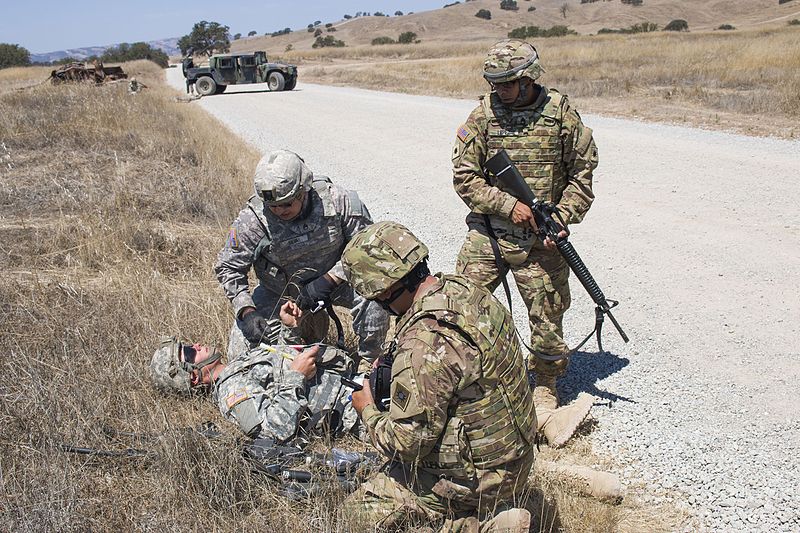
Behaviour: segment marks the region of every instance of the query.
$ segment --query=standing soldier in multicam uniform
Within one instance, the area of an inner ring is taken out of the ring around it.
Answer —
[[[292,347],[260,345],[223,364],[219,352],[206,346],[178,341],[175,337],[165,337],[151,359],[150,374],[152,384],[158,390],[167,394],[188,395],[195,391],[211,388],[214,401],[225,419],[236,424],[246,436],[271,438],[278,442],[286,442],[299,434],[323,431],[331,436],[356,429],[358,418],[348,398],[353,390],[341,383],[341,377],[352,372],[352,362],[344,352],[333,347],[316,346],[300,351]]]
[[[468,233],[457,260],[456,271],[494,291],[510,269],[529,312],[532,348],[535,352],[529,360],[529,367],[536,375],[537,384],[534,394],[538,413],[545,416],[558,405],[556,378],[566,372],[569,349],[563,338],[562,319],[571,302],[568,281],[569,268],[550,239],[543,243],[537,237],[530,208],[506,191],[494,185],[483,169],[484,162],[502,149],[506,150],[539,200],[554,203],[565,224],[580,223],[593,201],[592,174],[598,163],[598,156],[591,129],[585,126],[565,95],[535,83],[543,71],[535,47],[521,40],[503,40],[493,46],[484,64],[484,77],[493,87],[458,130],[453,153],[454,188],[472,212],[467,216]],[[496,241],[499,258],[494,253],[492,240]]]
[[[393,356],[390,405],[385,413],[375,403],[367,380],[362,391],[353,394],[353,406],[359,412],[373,444],[392,461],[384,472],[369,480],[346,501],[346,511],[381,527],[395,527],[405,520],[413,522],[447,520],[444,528],[475,527],[480,519],[503,531],[528,531],[530,513],[522,508],[524,487],[533,463],[536,414],[517,335],[511,315],[490,292],[461,276],[431,275],[427,266],[428,248],[406,228],[395,222],[381,222],[368,227],[353,238],[343,252],[342,261],[352,286],[364,297],[377,302],[399,317],[394,341],[388,355]]]
[[[262,157],[255,172],[255,194],[230,227],[228,238],[218,257],[215,272],[227,296],[231,300],[236,320],[233,326],[227,354],[240,354],[262,342],[302,342],[297,338],[282,336],[278,309],[292,296],[297,296],[296,302],[290,302],[291,311],[305,322],[303,311],[317,310],[319,302],[344,306],[351,309],[354,331],[358,337],[360,358],[372,362],[378,355],[388,329],[388,315],[377,305],[357,295],[345,280],[340,261],[342,250],[354,234],[372,222],[368,211],[355,192],[346,190],[331,183],[327,177],[315,177],[298,154],[285,150],[279,150]],[[251,296],[249,289],[248,274],[252,266],[259,281]],[[306,334],[303,342],[319,341],[320,332]],[[312,316],[323,316],[319,310]]]

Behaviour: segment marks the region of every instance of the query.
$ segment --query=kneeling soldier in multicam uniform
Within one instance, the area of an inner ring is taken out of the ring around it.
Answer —
[[[395,222],[380,222],[358,233],[346,247],[341,258],[349,280],[359,294],[382,305],[398,317],[396,336],[389,354],[393,358],[390,405],[385,413],[375,404],[368,383],[353,395],[353,403],[369,433],[373,445],[391,460],[384,472],[371,479],[346,500],[347,513],[362,513],[363,518],[382,527],[396,526],[405,521],[445,522],[445,528],[477,527],[478,521],[502,531],[527,531],[530,514],[523,509],[525,485],[533,463],[536,415],[518,337],[510,314],[490,292],[461,276],[431,275],[427,267],[428,248],[406,228]]]
[[[527,42],[512,39],[498,42],[490,49],[482,72],[492,89],[458,130],[453,153],[453,180],[456,191],[472,212],[467,217],[468,234],[458,257],[456,271],[491,290],[495,289],[510,269],[529,314],[532,349],[528,364],[536,375],[535,401],[540,418],[548,418],[559,405],[555,379],[566,372],[570,350],[563,338],[562,319],[571,302],[568,281],[569,269],[552,240],[539,241],[530,208],[493,182],[484,172],[484,162],[504,148],[540,201],[554,203],[565,224],[581,223],[593,201],[592,174],[598,163],[597,149],[590,128],[584,126],[580,117],[565,95],[535,83],[543,71],[536,49]],[[585,394],[571,406],[577,419],[588,412],[593,398]],[[554,436],[562,431],[550,429]]]
[[[277,150],[263,157],[257,167],[254,180],[255,194],[231,226],[226,244],[219,254],[215,269],[216,275],[232,304],[236,319],[231,332],[228,354],[237,354],[262,342],[275,343],[282,331],[278,314],[282,304],[294,296],[300,309],[307,311],[315,310],[320,302],[347,307],[351,310],[354,331],[358,337],[359,358],[371,361],[377,357],[388,330],[388,316],[381,308],[356,294],[344,278],[339,260],[344,246],[356,232],[372,223],[369,212],[356,193],[334,185],[324,176],[316,177],[297,154],[286,150]],[[250,295],[247,275],[252,267],[260,283]],[[318,341],[326,330],[291,340],[298,343]],[[298,289],[290,295],[292,285]],[[320,311],[313,316],[323,316]]]
[[[164,338],[151,359],[151,383],[163,393],[188,395],[195,391],[211,389],[213,398],[224,418],[236,424],[244,434],[254,438],[270,438],[285,443],[296,436],[322,432],[328,435],[334,435],[358,429],[358,418],[349,399],[352,390],[341,382],[341,377],[351,375],[353,362],[343,351],[333,347],[314,346],[301,351],[295,347],[259,345],[225,364],[221,363],[221,353],[205,345],[184,343],[173,337]]]

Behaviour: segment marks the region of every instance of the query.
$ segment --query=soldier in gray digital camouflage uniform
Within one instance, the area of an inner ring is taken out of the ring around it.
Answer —
[[[213,398],[224,418],[238,426],[246,436],[272,438],[279,442],[285,442],[300,434],[306,435],[321,432],[332,436],[357,429],[358,419],[350,400],[352,390],[341,382],[341,377],[351,375],[353,362],[343,351],[333,347],[315,346],[301,351],[297,347],[283,345],[271,346],[262,344],[223,365],[219,352],[206,346],[178,341],[175,337],[166,337],[151,359],[150,374],[154,387],[164,393],[188,395],[195,390],[211,389]]]
[[[296,296],[296,314],[302,318],[303,311],[319,313],[320,302],[350,308],[353,319],[353,329],[358,338],[358,357],[371,362],[378,356],[388,328],[388,315],[377,305],[359,296],[345,280],[340,261],[343,248],[356,232],[372,223],[369,212],[356,193],[334,185],[326,176],[315,177],[298,154],[285,150],[277,150],[263,157],[256,168],[254,183],[255,194],[231,226],[225,245],[219,254],[215,269],[218,280],[232,304],[236,320],[231,333],[228,353],[241,353],[262,342],[274,343],[282,333],[277,311],[284,302]],[[252,267],[260,283],[250,295],[248,273]],[[304,342],[315,342],[322,338],[319,333],[305,335]],[[302,339],[288,339],[298,343]]]
[[[457,132],[452,158],[455,190],[471,211],[467,217],[468,233],[457,260],[456,271],[494,291],[508,271],[512,273],[529,314],[532,347],[535,352],[529,360],[529,366],[536,374],[537,386],[535,390],[537,413],[555,409],[558,405],[555,379],[566,371],[569,349],[563,338],[562,319],[571,302],[568,282],[569,268],[550,239],[542,243],[537,237],[530,208],[494,182],[483,171],[486,160],[504,148],[539,200],[554,203],[565,224],[580,223],[593,203],[592,174],[598,163],[597,149],[592,134],[565,95],[535,83],[543,71],[536,48],[523,41],[512,39],[498,42],[490,49],[482,71],[491,88]]]

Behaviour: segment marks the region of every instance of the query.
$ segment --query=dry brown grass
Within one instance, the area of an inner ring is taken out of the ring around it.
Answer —
[[[672,122],[688,122],[736,129],[792,137],[800,133],[795,123],[800,113],[800,29],[787,28],[729,32],[683,33],[665,32],[631,35],[585,36],[539,40],[537,44],[546,70],[542,82],[570,95],[583,111],[642,117]],[[485,92],[487,87],[480,74],[483,57],[490,42],[443,45],[431,44],[364,47],[289,53],[286,58],[308,64],[300,71],[304,81],[357,86],[382,90],[461,97],[474,97]]]
[[[236,431],[221,423],[224,437],[211,441],[181,429],[220,419],[215,407],[201,397],[186,401],[162,397],[150,389],[146,370],[159,336],[168,332],[225,346],[230,309],[209,269],[228,224],[248,195],[257,154],[197,107],[174,102],[175,93],[163,86],[161,71],[148,62],[125,64],[125,69],[150,86],[141,95],[127,95],[125,84],[42,87],[0,93],[0,186],[0,302],[0,370],[4,378],[0,387],[0,531],[163,530],[334,532],[364,529],[337,510],[344,494],[337,490],[312,501],[291,502],[276,494],[274,487],[250,472],[240,456]],[[541,477],[535,486],[531,505],[536,511],[536,530],[599,531],[622,530],[629,513],[654,531],[661,522],[641,510],[590,502]],[[63,453],[56,448],[63,443],[104,449],[147,448],[158,454],[148,458],[97,458]],[[161,436],[145,441],[107,436],[101,427]],[[17,84],[38,78],[37,69],[18,71],[19,79],[3,71],[3,83]],[[587,455],[585,448],[565,453],[575,461]]]

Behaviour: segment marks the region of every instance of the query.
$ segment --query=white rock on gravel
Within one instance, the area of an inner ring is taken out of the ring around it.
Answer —
[[[590,437],[595,452],[611,456],[626,482],[651,483],[656,502],[668,497],[687,502],[702,525],[710,530],[791,531],[800,530],[800,402],[796,401],[800,358],[796,342],[800,321],[800,209],[800,142],[758,138],[586,115],[583,120],[594,129],[601,159],[594,186],[597,199],[584,223],[573,228],[572,240],[608,297],[622,301],[615,315],[633,340],[626,346],[607,322],[603,345],[611,353],[593,354],[593,344],[572,359],[569,375],[558,384],[566,400],[585,390],[599,397],[594,413],[597,423]],[[263,86],[231,87],[225,94],[190,103],[204,108],[261,151],[287,147],[303,155],[315,173],[330,175],[337,183],[358,190],[376,220],[394,219],[407,225],[430,246],[432,268],[451,272],[465,232],[463,218],[467,211],[451,187],[450,156],[455,131],[476,102],[302,84],[302,69],[297,91],[276,93],[263,92]],[[569,341],[576,342],[592,327],[592,303],[579,285],[573,282],[573,306],[564,320]],[[522,303],[517,297],[513,307],[522,333],[527,332]],[[167,70],[169,82],[183,90],[180,69]]]

